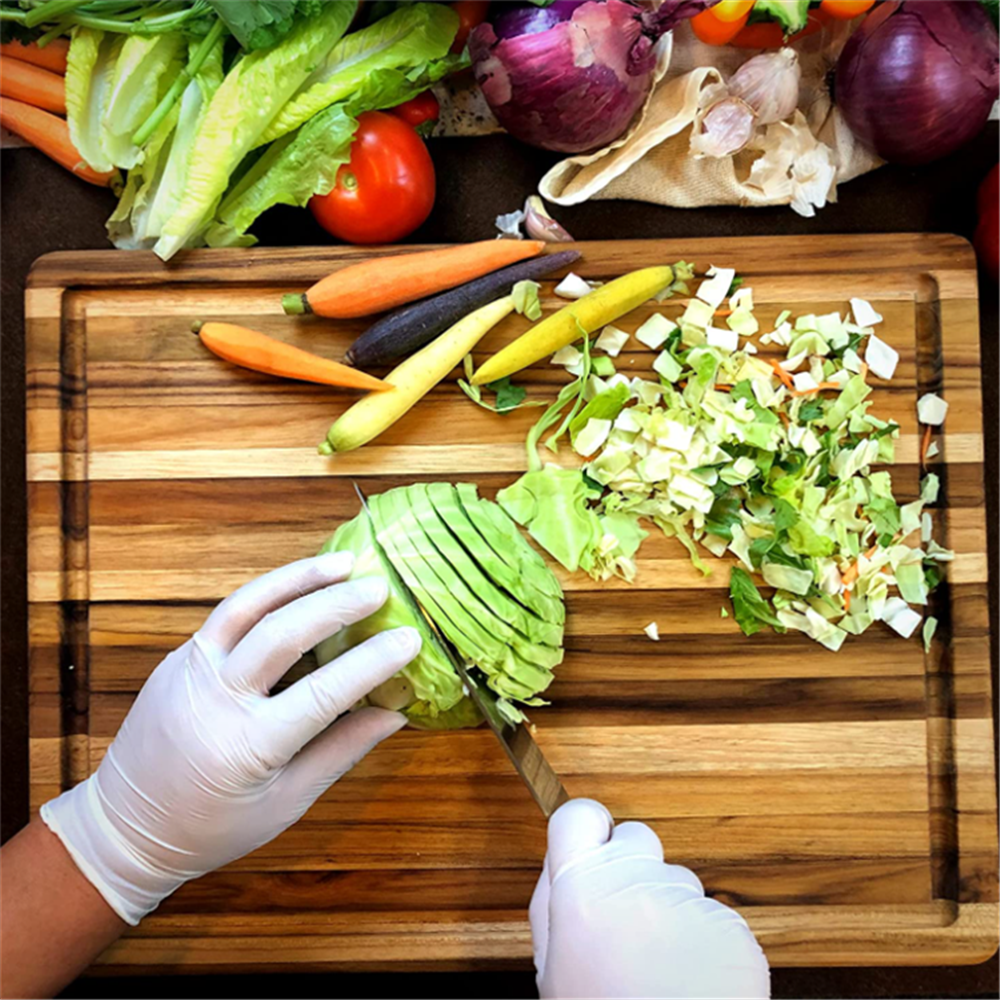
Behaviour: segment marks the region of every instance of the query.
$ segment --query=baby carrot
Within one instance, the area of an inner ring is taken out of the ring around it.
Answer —
[[[218,322],[195,323],[193,330],[208,349],[221,358],[241,367],[276,376],[329,385],[367,390],[386,390],[394,388],[387,383],[359,370],[282,342],[256,331],[233,324]]]

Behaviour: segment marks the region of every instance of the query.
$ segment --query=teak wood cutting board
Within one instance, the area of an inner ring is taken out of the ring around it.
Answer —
[[[944,484],[934,516],[938,538],[958,553],[930,609],[942,622],[930,653],[877,625],[833,655],[798,633],[745,637],[719,611],[726,602],[727,562],[703,580],[678,544],[653,534],[642,549],[636,585],[594,583],[583,574],[560,574],[567,592],[567,656],[549,693],[553,706],[534,713],[540,742],[572,794],[599,797],[619,820],[645,819],[662,835],[669,860],[693,866],[711,893],[744,912],[774,965],[932,964],[981,961],[997,947],[997,851],[989,651],[976,278],[971,247],[956,237],[917,234],[581,243],[580,273],[594,280],[677,259],[734,266],[753,289],[763,330],[783,307],[800,312],[845,311],[850,294],[869,298],[886,319],[878,332],[902,355],[895,379],[873,391],[873,412],[901,423],[895,490],[907,501],[919,493],[917,394],[936,389],[951,404],[934,467]],[[36,263],[27,288],[31,768],[33,808],[95,769],[138,690],[160,658],[197,628],[214,602],[254,575],[310,553],[357,508],[351,476],[370,494],[417,479],[475,480],[490,497],[524,468],[524,436],[538,409],[497,416],[474,406],[449,379],[371,446],[331,460],[316,455],[316,445],[352,397],[342,391],[269,379],[218,361],[189,333],[192,320],[216,318],[245,324],[338,358],[365,324],[284,317],[279,299],[343,265],[390,250],[315,249],[193,251],[168,268],[144,252],[53,253]],[[414,968],[490,968],[530,962],[526,907],[545,851],[544,821],[488,730],[425,734],[408,729],[378,749],[277,841],[181,890],[99,960],[117,971]],[[533,398],[551,399],[566,374],[544,363],[522,374]],[[632,340],[618,361],[620,371],[646,372],[654,356]],[[513,316],[481,343],[480,360],[526,326]],[[643,306],[620,324],[632,332],[651,310]],[[652,643],[641,630],[655,619],[662,640]],[[559,307],[547,282],[544,309]]]

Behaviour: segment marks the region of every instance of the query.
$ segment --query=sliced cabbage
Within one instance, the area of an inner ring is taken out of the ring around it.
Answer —
[[[594,344],[595,348],[602,350],[612,357],[617,357],[629,339],[629,334],[612,325],[606,325]]]
[[[660,381],[614,375],[614,383],[592,376],[564,388],[554,414],[542,417],[545,428],[559,418],[558,409],[576,401],[564,422],[577,452],[590,457],[580,473],[548,466],[540,478],[537,468],[509,489],[510,512],[567,568],[575,565],[602,580],[614,575],[630,581],[635,573],[634,552],[607,527],[610,516],[624,515],[654,525],[686,547],[697,570],[711,572],[700,550],[738,560],[729,580],[734,616],[742,631],[795,628],[832,650],[881,619],[901,634],[911,634],[938,574],[924,568],[952,560],[953,554],[933,541],[924,508],[939,496],[937,476],[925,477],[919,499],[900,505],[894,496],[891,475],[876,466],[891,463],[899,426],[869,413],[871,388],[860,353],[881,352],[869,327],[843,321],[840,312],[777,319],[770,341],[788,348],[780,369],[795,373],[791,381],[745,347],[736,350],[737,329],[720,330],[711,324],[721,285],[717,272],[681,315],[679,332],[657,319],[639,340],[663,346],[652,366]],[[735,294],[732,303],[738,310],[752,311],[752,296]],[[775,591],[770,601],[756,588],[754,574]],[[579,369],[591,371],[585,339]],[[529,435],[529,467],[540,430]],[[878,321],[857,305],[855,320]]]
[[[659,349],[677,328],[677,324],[669,320],[661,314],[655,313],[648,318],[635,332],[635,336],[638,341],[653,350]]]
[[[948,409],[948,403],[934,393],[926,393],[917,400],[918,421],[925,425],[938,426],[944,423]]]

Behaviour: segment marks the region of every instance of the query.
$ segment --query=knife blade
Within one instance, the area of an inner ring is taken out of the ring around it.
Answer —
[[[374,543],[385,563],[395,571],[395,582],[422,615],[435,638],[466,687],[469,695],[483,716],[546,818],[570,798],[560,780],[523,722],[514,723],[505,718],[497,704],[497,696],[481,681],[471,673],[468,666],[455,648],[426,612],[379,540],[376,525],[365,495],[357,483],[352,483],[371,526]]]

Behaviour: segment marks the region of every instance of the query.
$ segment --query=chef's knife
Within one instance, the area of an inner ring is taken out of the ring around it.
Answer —
[[[484,683],[473,676],[461,656],[421,606],[377,537],[377,529],[365,495],[355,482],[354,487],[372,527],[374,543],[385,562],[395,570],[396,582],[423,616],[438,642],[463,682],[470,696],[494,733],[533,797],[547,818],[570,797],[523,722],[513,723],[506,719],[497,707],[497,697]]]

